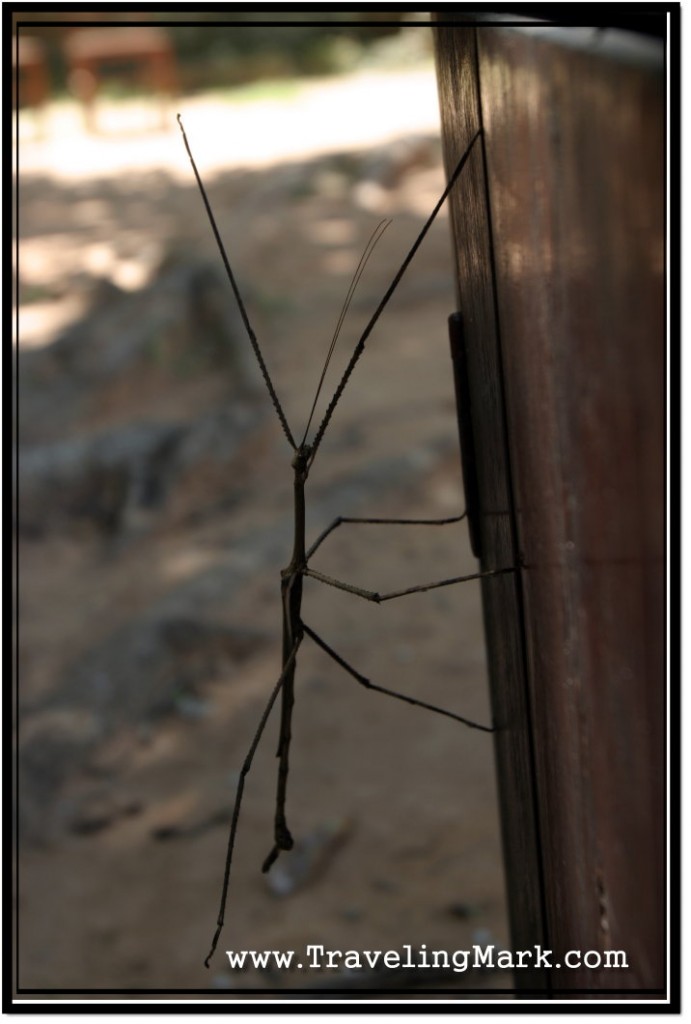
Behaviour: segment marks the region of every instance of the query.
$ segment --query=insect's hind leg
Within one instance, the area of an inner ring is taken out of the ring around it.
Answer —
[[[279,692],[282,688],[286,677],[292,668],[302,639],[302,634],[296,638],[295,643],[285,663],[265,708],[249,750],[241,769],[236,792],[229,835],[217,927],[212,942],[210,950],[205,960],[205,966],[209,969],[209,962],[216,948],[224,923],[225,910],[235,841],[246,776],[250,771],[255,754],[269,716]]]
[[[305,633],[343,669],[365,688],[390,696],[414,706],[420,707],[448,717],[465,725],[486,732],[494,732],[496,728],[479,723],[450,711],[374,683],[355,669],[309,627],[303,621],[302,625]]]

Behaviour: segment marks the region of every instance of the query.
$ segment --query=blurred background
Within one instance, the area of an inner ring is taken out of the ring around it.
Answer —
[[[254,989],[360,984],[344,975],[229,970],[223,949],[296,949],[315,942],[336,949],[463,949],[475,942],[507,943],[491,738],[363,689],[308,642],[300,650],[288,810],[297,848],[264,877],[259,868],[272,843],[277,720],[272,716],[246,789],[225,929],[209,973],[203,967],[217,916],[230,813],[239,771],[280,668],[281,620],[278,573],[291,557],[292,457],[258,373],[209,228],[174,115],[180,111],[250,317],[292,429],[301,437],[331,337],[358,261],[379,220],[393,218],[354,296],[318,412],[322,414],[351,350],[444,187],[431,32],[388,12],[343,14],[335,26],[168,24],[176,14],[140,15],[140,24],[83,12],[49,27],[22,23],[17,53],[19,509],[19,980],[23,989]],[[372,336],[329,428],[308,482],[308,536],[314,537],[336,516],[448,517],[464,509],[446,320],[455,307],[449,227],[443,210]],[[488,722],[480,590],[472,583],[375,606],[312,581],[305,589],[304,619],[361,672],[379,683]],[[380,592],[475,570],[464,524],[441,528],[342,526],[317,553],[315,568]],[[501,985],[505,978],[437,974],[436,987]],[[368,979],[373,988],[395,983],[389,974]]]

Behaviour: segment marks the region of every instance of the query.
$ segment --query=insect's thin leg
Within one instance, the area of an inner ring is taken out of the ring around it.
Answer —
[[[359,339],[342,377],[333,395],[313,441],[310,463],[314,460],[317,451],[335,408],[346,386],[351,374],[363,351],[367,340],[371,332],[392,296],[443,204],[460,175],[481,132],[478,130],[467,147],[433,210],[416,239]]]
[[[208,969],[210,960],[216,948],[224,923],[225,910],[235,841],[240,810],[244,788],[245,779],[250,770],[253,759],[270,713],[287,675],[294,665],[298,649],[302,640],[302,635],[298,635],[292,650],[275,685],[261,718],[253,740],[240,772],[234,804],[228,842],[219,912],[216,929],[209,952],[205,960],[205,965]]]
[[[455,720],[469,727],[486,732],[495,732],[494,728],[474,721],[447,710],[374,683],[355,669],[309,627],[303,622],[304,632],[339,665],[359,683],[366,688],[390,696],[407,703],[445,716]]]
[[[292,448],[296,451],[297,447],[267,368],[257,339],[252,327],[234,276],[203,183],[192,154],[180,114],[178,114],[177,119],[183,138],[184,143],[219,251],[246,330],[270,396],[284,432]]]
[[[400,519],[378,518],[346,517],[340,516],[333,520],[331,524],[327,526],[308,550],[306,556],[308,560],[332,532],[342,524],[404,525],[432,525],[437,526],[446,525],[462,521],[468,513],[465,512],[456,516],[437,519]]]
[[[508,567],[496,570],[488,570],[463,576],[455,577],[411,587],[401,590],[382,593],[372,591],[352,585],[328,576],[310,568],[304,569],[304,574],[321,582],[336,588],[353,594],[364,599],[378,604],[396,598],[416,593],[422,593],[435,589],[478,579],[516,572],[516,567]]]
[[[286,803],[291,737],[291,728],[294,698],[294,664],[289,672],[284,673],[284,680],[282,697],[283,702],[278,753],[279,762],[274,831],[275,842],[270,852],[263,862],[262,873],[268,872],[282,850],[290,850],[293,845],[293,839],[287,824],[286,815]]]

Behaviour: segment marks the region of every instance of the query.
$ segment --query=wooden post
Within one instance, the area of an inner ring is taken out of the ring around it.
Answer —
[[[516,986],[595,996],[606,991],[661,995],[665,985],[665,528],[664,55],[662,42],[617,31],[478,25],[434,30],[447,167],[451,169],[469,139],[480,126],[484,137],[451,200],[477,473],[479,545],[484,568],[519,565],[518,574],[484,581],[483,597],[495,717],[500,726],[496,749],[513,948],[550,948],[554,966],[542,972],[516,970]],[[606,954],[622,950],[629,966],[606,969]],[[564,965],[570,949],[590,955],[572,970]]]

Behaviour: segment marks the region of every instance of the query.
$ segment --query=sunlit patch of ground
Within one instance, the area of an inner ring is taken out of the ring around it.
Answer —
[[[141,170],[164,170],[183,182],[189,178],[189,166],[174,115],[181,112],[195,151],[207,175],[234,168],[270,166],[278,162],[308,159],[317,155],[391,141],[403,135],[439,132],[436,80],[432,67],[400,74],[370,72],[306,83],[278,99],[260,97],[247,102],[233,102],[231,94],[183,98],[166,109],[162,128],[160,107],[149,101],[103,101],[97,104],[97,135],[85,132],[81,110],[76,103],[63,102],[50,105],[43,115],[23,111],[20,117],[21,169],[24,174],[48,173],[57,180],[74,181]]]

